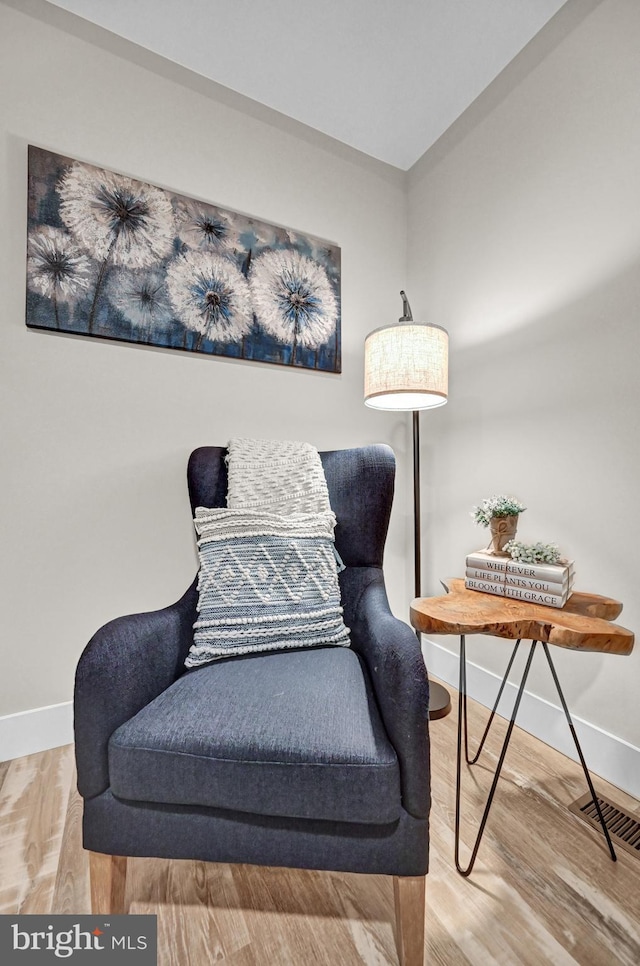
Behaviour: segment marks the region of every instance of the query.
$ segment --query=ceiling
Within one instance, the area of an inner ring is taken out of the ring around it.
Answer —
[[[402,170],[409,169],[563,5],[566,0],[49,0],[57,5],[189,69]]]

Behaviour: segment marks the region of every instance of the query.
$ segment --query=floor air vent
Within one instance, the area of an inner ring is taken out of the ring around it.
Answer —
[[[602,798],[597,798],[610,835],[615,845],[640,858],[640,819],[609,800]],[[568,806],[569,810],[602,834],[602,830],[595,805],[589,792]]]

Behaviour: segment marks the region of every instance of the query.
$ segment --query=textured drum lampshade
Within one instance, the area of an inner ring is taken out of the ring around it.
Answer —
[[[365,404],[372,408],[387,410],[420,410],[439,406],[447,402],[448,390],[448,332],[440,326],[406,319],[406,315],[396,323],[381,327],[371,332],[365,340]]]

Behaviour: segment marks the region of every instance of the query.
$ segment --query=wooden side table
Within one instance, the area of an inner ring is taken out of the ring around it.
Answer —
[[[557,609],[465,589],[463,579],[451,579],[443,582],[448,594],[430,598],[418,598],[411,604],[411,623],[419,632],[431,634],[460,634],[459,706],[457,752],[455,830],[455,866],[462,875],[468,876],[473,868],[484,831],[537,644],[542,646],[566,717],[595,807],[613,860],[617,858],[607,828],[549,650],[549,644],[576,650],[621,654],[630,654],[634,644],[634,633],[612,622],[621,612],[623,604],[612,599],[596,595],[574,592],[563,609]],[[523,639],[531,640],[531,644],[494,776],[468,866],[464,869],[459,862],[462,737],[464,731],[465,760],[470,765],[477,763],[490,729],[519,646]],[[516,642],[478,749],[473,759],[469,756],[467,720],[466,651],[465,634],[490,634]]]

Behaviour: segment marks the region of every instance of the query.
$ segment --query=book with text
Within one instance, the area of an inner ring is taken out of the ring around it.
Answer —
[[[546,593],[561,594],[572,587],[574,578],[573,573],[567,574],[566,578],[562,583],[530,577],[523,577],[510,573],[467,567],[465,577],[504,585],[524,588]]]
[[[466,568],[480,569],[497,573],[505,573],[520,577],[532,579],[540,579],[560,584],[564,584],[573,575],[574,561],[566,561],[556,564],[526,564],[515,561],[510,558],[493,555],[484,551],[478,551],[468,555],[466,559]]]
[[[562,608],[571,594],[570,590],[560,594],[543,593],[526,588],[515,587],[490,581],[478,580],[466,577],[465,582],[465,587],[477,591],[511,598],[531,603],[558,608]]]

